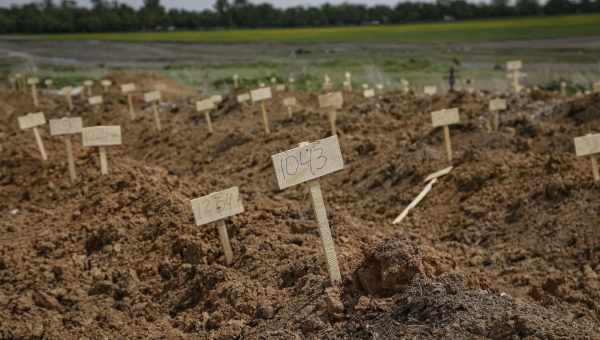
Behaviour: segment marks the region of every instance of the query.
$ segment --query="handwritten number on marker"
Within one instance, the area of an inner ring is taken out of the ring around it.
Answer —
[[[324,150],[319,145],[319,143],[314,143],[307,147],[299,149],[295,154],[288,155],[280,160],[281,173],[283,174],[284,178],[296,175],[303,169],[309,169],[312,175],[315,175],[315,172],[324,168],[327,163],[327,158],[324,154]]]

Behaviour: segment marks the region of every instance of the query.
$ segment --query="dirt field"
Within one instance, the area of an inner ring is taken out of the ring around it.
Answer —
[[[330,287],[307,188],[303,185],[278,191],[270,156],[305,142],[327,137],[330,129],[325,113],[316,109],[317,93],[279,93],[267,106],[272,122],[272,135],[263,133],[259,106],[241,107],[228,95],[213,116],[214,134],[208,134],[203,115],[196,112],[185,86],[167,94],[161,113],[164,131],[154,131],[151,111],[136,97],[140,118],[131,122],[125,100],[114,87],[100,113],[94,113],[78,98],[73,116],[83,116],[85,126],[121,124],[124,135],[124,146],[109,149],[110,175],[100,176],[96,149],[82,149],[79,136],[74,140],[79,183],[69,185],[63,141],[41,130],[50,160],[42,163],[31,132],[18,130],[17,117],[34,110],[29,96],[0,90],[0,212],[4,218],[0,223],[0,338],[97,339],[441,339],[600,339],[600,232],[598,216],[600,185],[593,182],[589,159],[575,157],[572,138],[596,131],[600,118],[600,94],[568,98],[547,91],[506,97],[509,105],[497,133],[483,127],[491,94],[452,93],[428,98],[394,92],[367,101],[357,94],[348,94],[337,125],[346,168],[321,180],[344,282],[340,287]],[[189,199],[238,185],[247,211],[227,221],[235,258],[232,266],[225,266],[215,225],[195,227]],[[460,107],[462,124],[451,128],[455,155],[453,172],[439,180],[421,204],[398,226],[390,223],[424,187],[424,177],[447,166],[441,130],[431,128],[431,110]],[[68,110],[64,99],[43,95],[40,103],[47,118],[61,117]],[[290,120],[281,104],[282,97],[295,95],[301,105]],[[132,79],[145,88],[167,80],[139,75]],[[117,84],[132,80],[123,74],[112,76]]]

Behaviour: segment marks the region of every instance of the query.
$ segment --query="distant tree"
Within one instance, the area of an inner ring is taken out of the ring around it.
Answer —
[[[515,7],[518,15],[536,15],[541,13],[542,9],[538,1],[539,0],[517,0]]]
[[[165,11],[164,7],[160,4],[160,0],[144,0],[144,6],[140,9],[139,14],[143,28],[148,29],[154,29],[159,26],[160,26],[165,16]]]
[[[568,0],[548,0],[544,7],[544,12],[547,14],[563,14],[571,12],[574,6],[572,5],[575,5]]]

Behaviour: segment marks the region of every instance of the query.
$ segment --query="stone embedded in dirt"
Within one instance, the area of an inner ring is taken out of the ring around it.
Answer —
[[[270,305],[261,303],[257,306],[256,313],[256,318],[261,319],[271,319],[275,316],[275,312],[274,308]]]
[[[424,271],[421,250],[411,245],[408,240],[401,240],[389,241],[377,246],[370,256],[369,255],[356,272],[361,285],[369,294],[387,296],[397,293],[410,283],[416,275],[425,276]]]
[[[207,245],[202,243],[198,240],[194,240],[188,236],[179,236],[173,244],[172,249],[173,253],[181,256],[184,262],[192,264],[198,264],[203,263],[203,258],[206,256],[208,247]]]

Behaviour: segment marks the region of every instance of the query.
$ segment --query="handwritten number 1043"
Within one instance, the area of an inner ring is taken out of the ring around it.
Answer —
[[[299,151],[281,158],[280,163],[281,171],[284,177],[297,175],[301,168],[308,168],[313,176],[315,172],[324,168],[327,163],[327,158],[324,154],[323,149],[316,143],[303,148],[300,148]]]

